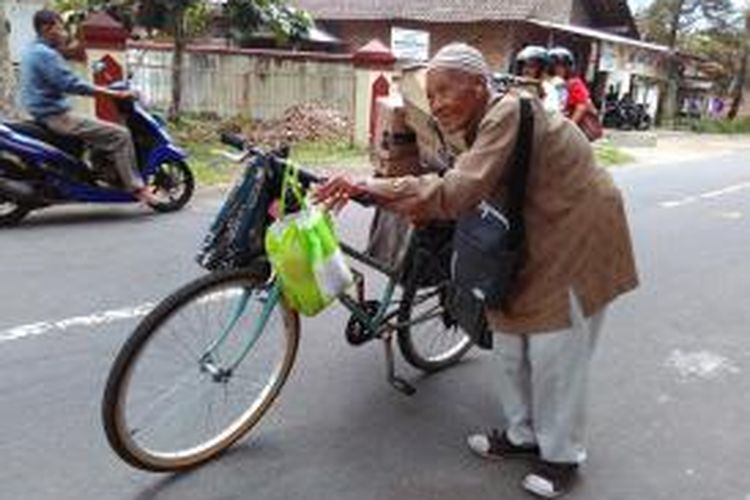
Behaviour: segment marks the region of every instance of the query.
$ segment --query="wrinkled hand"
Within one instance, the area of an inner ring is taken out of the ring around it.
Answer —
[[[313,201],[324,205],[327,210],[331,210],[337,213],[347,204],[352,197],[360,196],[368,193],[366,185],[363,181],[357,181],[353,180],[347,176],[339,174],[330,178],[322,184],[314,188],[313,193]]]

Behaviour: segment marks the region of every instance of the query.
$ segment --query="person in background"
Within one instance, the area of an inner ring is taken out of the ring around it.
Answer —
[[[566,87],[566,92],[564,108],[565,115],[578,125],[588,111],[595,111],[595,107],[591,99],[590,93],[585,83],[575,72],[575,59],[573,55],[567,48],[561,47],[556,47],[549,50],[553,74],[560,80],[564,80]]]
[[[545,110],[550,113],[558,112],[562,112],[563,110],[558,89],[551,81],[548,71],[550,60],[547,50],[540,46],[530,45],[522,49],[516,56],[516,73],[523,77],[537,81],[540,89],[539,96],[542,100]]]
[[[66,95],[103,96],[114,99],[137,99],[137,94],[131,91],[117,91],[90,84],[73,73],[62,56],[68,38],[60,14],[51,10],[40,10],[34,15],[33,24],[38,37],[24,53],[21,66],[21,97],[24,107],[35,120],[57,134],[79,138],[88,146],[108,154],[125,188],[144,204],[156,204],[159,200],[148,190],[136,168],[136,154],[129,130],[118,125],[78,115],[73,112]]]
[[[586,457],[585,420],[589,367],[603,323],[605,311],[617,297],[637,287],[638,280],[623,200],[608,171],[597,167],[590,143],[577,127],[559,113],[547,114],[537,99],[530,99],[535,123],[524,210],[526,236],[523,263],[504,306],[486,311],[501,369],[496,374],[504,428],[469,435],[467,443],[473,453],[490,460],[531,459],[533,467],[520,484],[525,490],[544,498],[555,498],[570,490]],[[381,206],[418,222],[458,218],[474,209],[482,200],[502,200],[507,197],[521,118],[521,99],[513,89],[501,96],[492,92],[489,67],[479,50],[461,42],[443,46],[429,62],[426,84],[430,109],[444,133],[462,133],[469,147],[445,174],[355,180],[345,175],[333,176],[314,192],[315,199],[333,210],[342,208],[352,196],[368,194]]]

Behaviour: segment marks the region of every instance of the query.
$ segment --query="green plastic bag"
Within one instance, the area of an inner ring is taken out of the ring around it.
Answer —
[[[284,175],[280,205],[281,218],[268,227],[265,238],[266,251],[272,266],[278,277],[283,295],[288,305],[293,309],[306,316],[313,316],[320,312],[353,283],[353,278],[339,245],[332,219],[329,214],[307,204],[294,167],[287,166]],[[299,212],[291,215],[286,212],[286,198],[288,191],[293,194],[303,209]]]

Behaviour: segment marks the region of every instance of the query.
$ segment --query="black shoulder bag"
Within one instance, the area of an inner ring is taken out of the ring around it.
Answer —
[[[510,291],[520,266],[525,240],[525,227],[523,213],[534,128],[534,118],[530,100],[523,97],[520,101],[520,125],[514,153],[515,162],[513,167],[506,206],[502,207],[485,200],[457,221],[453,239],[453,252],[451,262],[451,273],[453,288],[449,303],[449,310],[460,327],[471,336],[478,346],[487,349],[492,349],[492,333],[487,325],[485,310],[500,307]]]

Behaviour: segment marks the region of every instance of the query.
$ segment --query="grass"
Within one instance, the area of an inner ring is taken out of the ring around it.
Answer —
[[[692,121],[690,124],[690,129],[695,132],[700,133],[723,134],[729,135],[738,134],[750,134],[750,118],[740,118],[733,120],[720,120],[704,119]]]
[[[355,145],[346,141],[326,141],[324,142],[304,142],[296,144],[292,148],[292,160],[300,164],[315,167],[358,167],[368,163],[368,155],[366,149]]]
[[[224,184],[232,181],[239,171],[241,167],[220,156],[219,151],[231,151],[219,141],[219,134],[227,125],[231,126],[233,122],[225,122],[200,116],[185,116],[177,123],[169,123],[170,132],[178,144],[187,150],[190,156],[189,163],[194,173],[198,186],[208,186]],[[367,150],[344,140],[336,141],[303,142],[292,145],[292,160],[307,167],[314,168],[358,168],[369,164]],[[594,146],[597,163],[602,166],[608,167],[620,165],[634,161],[633,157],[606,141],[600,141]]]
[[[609,167],[621,165],[635,161],[635,158],[631,155],[621,150],[609,142],[603,141],[594,145],[595,156],[598,166]]]
[[[182,118],[179,123],[169,123],[168,127],[178,145],[184,148],[190,154],[189,163],[195,175],[197,184],[203,186],[220,185],[231,181],[241,167],[220,156],[219,151],[234,151],[220,142],[219,135],[221,131],[236,126],[236,119],[225,122],[200,116],[189,115]],[[329,168],[334,167],[352,168],[368,164],[367,151],[344,140],[339,141],[303,142],[292,145],[292,160],[307,167]]]

